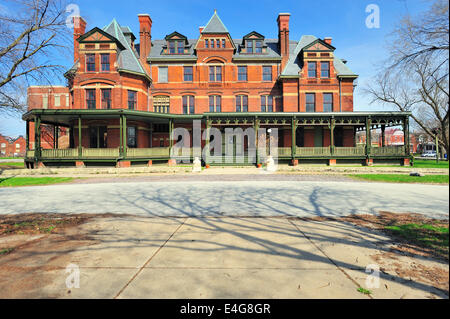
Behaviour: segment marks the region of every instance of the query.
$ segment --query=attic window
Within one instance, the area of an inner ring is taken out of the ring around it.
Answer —
[[[185,47],[183,41],[178,41],[170,40],[172,41],[168,41],[169,53],[170,54],[184,54],[184,49]]]
[[[87,49],[95,49],[95,44],[86,44],[85,47]]]
[[[263,40],[246,40],[246,49],[245,53],[254,53],[258,54],[263,53]]]

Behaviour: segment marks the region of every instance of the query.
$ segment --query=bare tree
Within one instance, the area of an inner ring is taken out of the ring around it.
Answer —
[[[447,0],[435,0],[429,9],[418,18],[407,16],[402,19],[399,26],[394,31],[388,45],[390,49],[390,55],[374,82],[364,90],[372,98],[372,102],[380,102],[384,104],[393,106],[401,111],[411,111],[413,119],[422,130],[431,137],[438,135],[441,145],[449,154],[449,83],[448,79],[449,73],[449,39],[448,34],[449,30],[448,9],[449,4]]]
[[[25,110],[26,102],[26,88],[31,84],[47,84],[62,75],[63,66],[55,63],[53,58],[57,53],[67,52],[70,36],[70,30],[66,26],[65,6],[63,0],[9,0],[8,6],[0,5],[0,112],[21,112]]]

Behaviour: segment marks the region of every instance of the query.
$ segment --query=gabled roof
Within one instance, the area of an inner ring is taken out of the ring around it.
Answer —
[[[123,47],[123,46],[117,38],[108,33],[101,29],[97,27],[95,27],[77,39],[78,42],[82,42],[84,41],[92,35],[96,33],[99,33],[105,37],[111,41],[109,42],[116,42],[118,45]],[[100,42],[104,42],[104,40],[102,41],[98,41]]]
[[[320,42],[320,43],[325,45],[334,51],[334,47],[328,44],[323,41],[312,35],[303,35],[297,45],[290,45],[290,52],[289,59],[285,67],[280,76],[283,77],[298,77],[300,72],[302,68],[300,59],[300,55],[301,51],[307,48],[311,47],[315,44]],[[334,56],[334,60],[333,63],[338,77],[357,77],[357,75],[338,57]]]
[[[251,36],[255,36],[255,38],[264,39],[265,37],[259,33],[255,31],[253,31],[249,33],[243,37],[243,39],[247,39],[253,37]]]
[[[319,44],[323,45],[324,46],[330,50],[332,51],[336,50],[334,49],[336,48],[331,45],[320,39],[316,38],[316,40],[315,40],[304,47],[303,50],[307,50],[313,47],[314,45]]]
[[[213,15],[207,24],[202,31],[202,33],[229,33],[229,32],[217,14],[216,10]]]
[[[114,18],[109,25],[103,28],[103,31],[109,34],[118,40],[124,49],[118,50],[118,66],[119,71],[135,73],[149,77],[141,64],[139,60],[137,51],[133,48],[131,46],[123,32],[124,28],[123,29]],[[125,28],[126,33],[131,30]]]
[[[184,40],[185,44],[188,44],[188,41],[187,37],[176,31],[175,31],[170,34],[166,35],[164,39],[167,40],[169,40],[174,37],[178,37],[180,40]]]

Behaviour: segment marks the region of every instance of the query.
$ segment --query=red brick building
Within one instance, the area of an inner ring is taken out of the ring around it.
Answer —
[[[66,161],[80,164],[92,161],[109,161],[126,167],[134,162],[170,159],[170,148],[178,138],[170,138],[175,127],[183,127],[193,132],[193,120],[201,121],[201,129],[217,128],[221,133],[227,128],[254,128],[259,134],[253,143],[247,139],[243,142],[245,152],[271,139],[262,138],[270,128],[277,129],[276,143],[280,160],[288,160],[295,164],[303,160],[325,160],[331,164],[348,159],[371,163],[375,160],[403,160],[409,158],[409,151],[400,147],[384,149],[381,153],[371,153],[370,147],[363,148],[357,147],[355,137],[357,131],[402,124],[407,133],[409,113],[395,112],[380,112],[362,113],[353,111],[353,93],[357,75],[348,68],[346,61],[335,56],[331,37],[321,39],[311,35],[304,35],[297,41],[289,37],[290,13],[280,13],[276,21],[279,37],[270,40],[256,31],[244,30],[241,38],[233,38],[215,11],[211,18],[204,27],[200,27],[198,37],[193,40],[176,31],[166,35],[164,39],[151,39],[152,20],[148,14],[139,14],[139,45],[129,27],[120,25],[115,19],[103,29],[95,27],[87,31],[85,21],[80,17],[74,18],[74,64],[65,74],[68,81],[68,87],[29,87],[28,92],[29,111],[23,117],[27,122],[28,150],[27,161],[47,163]],[[69,140],[66,146],[44,142],[44,126],[53,126],[53,140],[58,141],[62,127]],[[257,152],[256,159],[250,163],[261,162],[268,153]],[[210,142],[209,134],[202,142],[202,147]],[[236,148],[240,142],[234,141]]]
[[[7,137],[0,134],[0,156],[3,157],[24,157],[26,152],[26,141],[24,137],[20,136],[16,138]]]

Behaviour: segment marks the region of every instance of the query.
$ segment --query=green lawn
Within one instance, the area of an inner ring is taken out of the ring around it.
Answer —
[[[0,157],[0,159],[23,159],[23,157]]]
[[[409,223],[411,224],[395,225],[389,226],[385,226],[385,229],[390,232],[394,235],[402,238],[406,240],[410,243],[418,244],[419,246],[431,248],[439,254],[444,256],[448,256],[449,242],[449,230],[448,225],[444,227],[434,225],[425,223]]]
[[[72,181],[74,179],[71,177],[13,177],[9,178],[0,178],[0,187],[11,187],[18,186],[39,185],[54,184]]]
[[[385,182],[402,183],[430,183],[449,184],[449,175],[428,175],[421,177],[410,176],[405,174],[353,174],[348,176],[352,178],[373,181]]]
[[[413,167],[420,168],[447,168],[448,170],[449,166],[449,162],[440,160],[439,163],[436,163],[436,160],[414,160],[414,164]]]
[[[21,168],[25,167],[24,166],[24,162],[0,162],[0,167],[5,166],[13,166]]]

